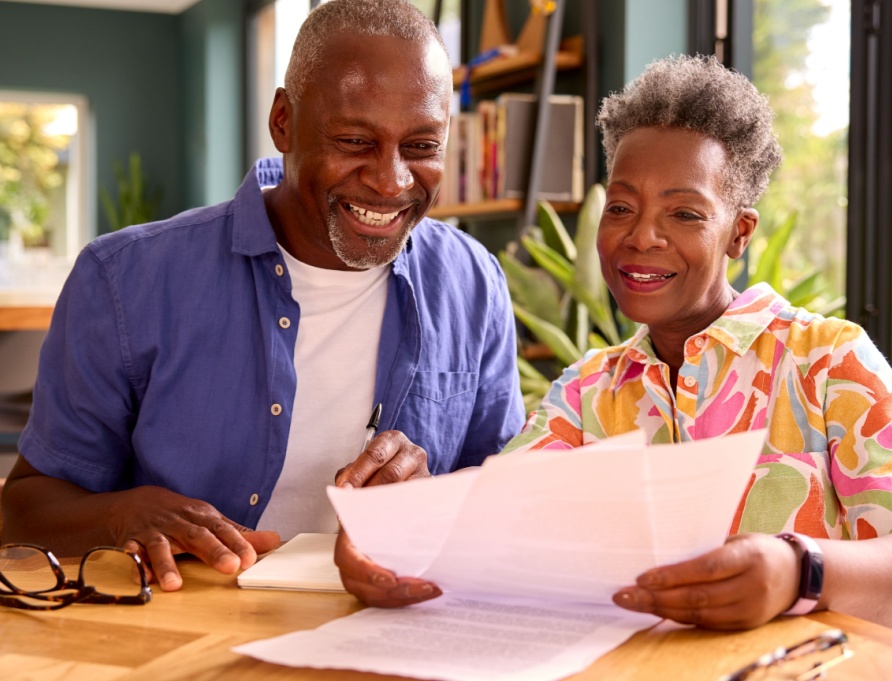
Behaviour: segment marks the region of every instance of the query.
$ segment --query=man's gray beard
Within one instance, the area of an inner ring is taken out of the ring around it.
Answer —
[[[348,251],[346,238],[336,217],[336,202],[330,201],[331,208],[328,220],[328,227],[329,237],[336,255],[349,267],[360,270],[366,270],[386,265],[392,262],[405,247],[409,236],[417,221],[417,216],[412,216],[395,242],[390,242],[387,237],[375,237],[363,235],[357,235],[368,247],[366,252],[358,256]]]

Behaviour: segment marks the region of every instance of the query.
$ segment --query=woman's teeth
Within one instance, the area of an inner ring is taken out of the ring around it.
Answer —
[[[399,213],[399,211],[391,213],[379,213],[360,207],[349,205],[350,209],[362,223],[372,226],[384,226],[393,220]]]
[[[671,278],[675,274],[645,274],[624,272],[624,275],[636,281],[646,282],[647,281],[653,281],[667,279]]]

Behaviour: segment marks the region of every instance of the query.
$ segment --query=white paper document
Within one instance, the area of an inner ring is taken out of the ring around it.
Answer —
[[[610,596],[647,569],[700,555],[723,544],[763,446],[764,430],[680,444],[645,446],[643,434],[637,433],[570,450],[533,451],[488,458],[481,468],[399,484],[357,489],[328,488],[329,496],[347,533],[360,551],[399,575],[418,576],[438,584],[446,595],[428,603],[396,611],[368,609],[316,629],[242,646],[235,650],[269,661],[296,666],[347,668],[446,681],[497,679],[501,681],[542,681],[558,679],[580,670],[639,630],[657,622],[656,618],[625,611],[613,605]]]
[[[369,608],[326,624],[313,631],[296,632],[239,646],[232,650],[272,663],[302,667],[348,669],[424,679],[459,681],[538,681],[563,678],[583,670],[596,659],[618,646],[637,631],[657,623],[654,617],[624,611],[616,607],[560,602],[501,603],[497,599],[481,600],[445,595],[437,599],[399,610]]]

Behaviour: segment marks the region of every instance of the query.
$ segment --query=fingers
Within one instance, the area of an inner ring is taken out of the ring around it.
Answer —
[[[277,533],[253,532],[227,519],[209,504],[156,487],[135,488],[122,494],[110,515],[110,528],[118,544],[138,552],[148,568],[147,576],[156,578],[162,589],[168,591],[179,589],[183,583],[174,558],[176,554],[187,552],[225,574],[232,574],[255,563],[258,550],[265,552],[278,546],[280,542]]]
[[[417,578],[398,578],[391,572],[378,565],[359,552],[342,529],[336,542],[334,560],[339,569],[344,587],[366,605],[391,608],[404,606],[435,598],[442,593],[436,585]]]
[[[795,552],[782,541],[772,536],[752,534],[732,538],[722,547],[692,560],[649,570],[638,577],[636,585],[622,589],[613,596],[614,603],[624,608],[714,629],[742,629],[761,625],[788,608],[798,589],[798,569]]]
[[[427,454],[422,448],[414,444],[400,431],[385,431],[377,436],[356,460],[339,471],[334,484],[341,486],[361,487],[392,483],[414,478],[430,476],[427,466]]]
[[[251,544],[258,557],[279,547],[282,543],[281,537],[277,532],[271,531],[255,531],[247,529],[242,529],[241,532],[243,538]]]

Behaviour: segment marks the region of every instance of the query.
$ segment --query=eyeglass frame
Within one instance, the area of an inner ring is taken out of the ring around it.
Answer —
[[[840,646],[840,653],[836,656],[818,664],[795,677],[790,677],[792,681],[809,681],[815,679],[822,678],[825,671],[853,656],[854,652],[847,646],[848,640],[846,633],[839,629],[831,629],[815,636],[804,640],[788,648],[781,646],[761,656],[751,663],[730,674],[720,677],[719,681],[744,681],[757,672],[770,669],[773,665],[782,668],[783,663],[797,658],[801,655],[828,650],[835,646]]]
[[[0,581],[11,593],[0,590],[0,606],[29,610],[56,610],[77,603],[132,605],[144,605],[152,599],[152,591],[148,583],[144,565],[138,554],[120,547],[102,546],[91,548],[81,557],[77,580],[67,578],[56,556],[48,548],[28,543],[0,544],[0,550],[12,548],[26,548],[38,551],[45,556],[56,580],[56,584],[50,588],[31,591],[22,589],[13,584],[0,572]],[[90,556],[99,551],[114,551],[128,556],[133,560],[140,578],[140,590],[138,594],[130,595],[113,595],[100,592],[94,587],[86,584],[84,580],[84,568]],[[47,601],[46,605],[22,601],[21,597],[41,601]],[[72,591],[75,593],[53,594],[58,591]]]

